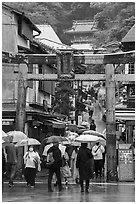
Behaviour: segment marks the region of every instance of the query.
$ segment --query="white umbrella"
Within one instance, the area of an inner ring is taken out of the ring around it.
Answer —
[[[87,134],[83,135],[84,134],[81,135],[74,140],[80,142],[84,143],[85,141],[85,143],[88,142],[95,142],[99,141],[100,138],[97,136],[95,136]]]
[[[90,130],[86,131],[85,132],[84,130],[83,135],[89,135],[94,137],[98,137],[100,143],[104,146],[106,145],[106,139],[104,135],[96,131]]]
[[[81,134],[85,135],[90,134],[91,135],[100,137],[104,139],[105,140],[106,139],[104,135],[105,134],[102,134],[99,132],[92,130],[88,130],[86,131],[85,131]]]
[[[20,141],[16,144],[16,146],[20,146],[31,145],[40,145],[41,143],[37,140],[33,138],[26,138],[28,139],[24,139]]]
[[[9,136],[13,137],[12,143],[13,142],[19,142],[24,139],[27,139],[28,138],[27,135],[26,136],[23,132],[19,131],[11,131],[7,133]]]
[[[44,150],[42,155],[47,156],[47,152],[49,149],[49,148],[53,146],[53,143],[50,144],[45,146]],[[61,144],[59,144],[59,148],[61,151],[62,155],[64,155],[66,147],[67,146],[65,146]]]

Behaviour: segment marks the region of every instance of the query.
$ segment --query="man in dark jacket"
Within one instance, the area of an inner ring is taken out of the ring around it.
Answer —
[[[16,173],[17,159],[17,154],[18,154],[16,146],[15,148],[15,143],[14,145],[11,141],[9,145],[5,147],[5,151],[7,155],[7,170],[9,177],[9,187],[10,187],[14,186],[13,181],[14,178]]]
[[[87,143],[82,143],[77,156],[76,164],[76,168],[80,169],[79,170],[80,182],[81,189],[81,192],[84,192],[84,181],[86,181],[86,185],[85,192],[88,193],[89,185],[89,181],[92,177],[92,171],[91,164],[90,160],[92,159],[92,155],[90,150],[87,147]]]
[[[61,177],[60,168],[62,165],[62,161],[61,152],[58,146],[60,145],[57,143],[53,143],[53,144],[52,148],[51,146],[47,153],[47,159],[49,154],[50,159],[53,161],[50,162],[49,160],[49,168],[48,183],[48,190],[49,192],[53,192],[51,185],[52,180],[54,172],[56,174],[58,187],[59,187],[59,191],[63,190],[62,189]],[[51,157],[52,157],[54,158],[51,159]]]

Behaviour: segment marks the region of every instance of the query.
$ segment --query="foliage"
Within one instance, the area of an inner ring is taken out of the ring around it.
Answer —
[[[114,2],[110,2],[106,4],[106,7],[102,8],[102,11],[98,13],[94,16],[95,19],[98,23],[98,28],[100,29],[100,33],[98,32],[95,33],[95,37],[96,35],[97,37],[98,46],[114,40],[121,41],[121,40],[126,34],[129,30],[135,23],[135,6],[134,2],[118,2],[112,3]],[[103,3],[95,5],[100,7]]]
[[[115,40],[121,41],[121,40],[132,26],[135,24],[135,3],[133,2],[75,2],[7,2],[5,3],[19,10],[24,12],[35,24],[45,24],[47,23],[51,25],[57,33],[60,38],[62,42],[70,45],[70,41],[69,36],[64,34],[64,30],[72,27],[73,20],[84,20],[86,19],[91,20],[95,19],[98,23],[98,30],[95,34],[95,42],[94,40],[95,45],[99,46],[108,42]]]
[[[62,81],[61,82],[60,81],[56,87],[55,97],[53,103],[52,107],[54,111],[64,115],[67,115],[69,118],[70,112],[71,111],[74,109],[72,105],[73,102],[69,99],[74,95],[74,91],[71,83],[72,82]]]

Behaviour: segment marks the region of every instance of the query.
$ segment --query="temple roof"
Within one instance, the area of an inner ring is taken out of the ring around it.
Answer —
[[[97,27],[97,23],[93,22],[95,21],[85,20],[79,20],[77,21],[73,21],[73,25],[71,29],[66,30],[65,33],[77,33],[75,32],[79,33],[79,32],[81,33],[82,32],[86,33],[84,32],[91,32],[95,31]]]

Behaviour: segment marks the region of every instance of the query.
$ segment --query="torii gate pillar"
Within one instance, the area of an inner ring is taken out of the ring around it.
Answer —
[[[27,64],[20,64],[19,67],[19,72],[18,89],[18,94],[16,110],[16,130],[18,130],[24,132],[25,123],[26,117],[26,97],[27,83],[25,79],[24,78],[24,77],[27,73]]]
[[[18,89],[18,94],[16,110],[16,130],[23,132],[24,132],[25,123],[26,119],[26,96],[27,86],[27,82],[25,78],[25,75],[27,75],[27,68],[28,70],[27,64],[20,64],[19,67],[19,72]],[[21,146],[19,147],[18,148],[18,155],[17,168],[17,172],[16,170],[17,177],[22,178],[22,173],[23,157],[24,153],[23,151],[23,147]]]
[[[115,85],[114,70],[114,66],[111,64],[107,64],[106,67],[106,142],[107,168],[107,181],[116,181],[118,180],[117,171],[117,165],[116,148],[116,132],[115,113]]]

